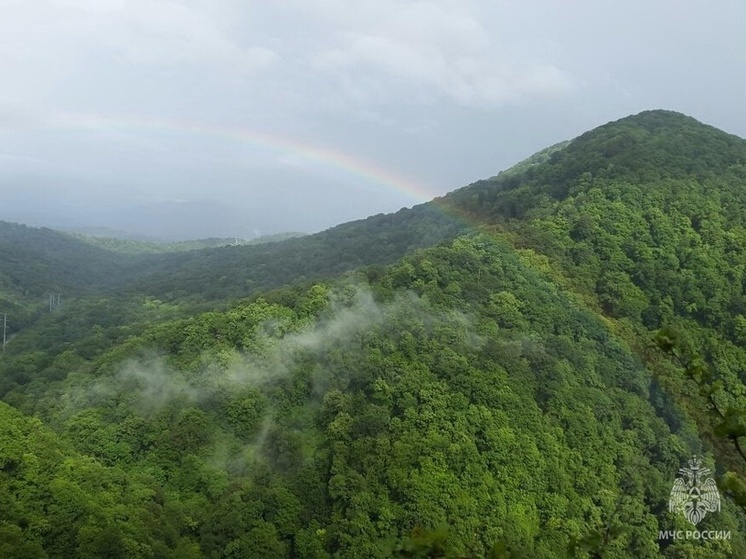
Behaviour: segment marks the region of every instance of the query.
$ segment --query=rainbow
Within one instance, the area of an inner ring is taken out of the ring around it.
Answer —
[[[148,130],[158,132],[175,132],[214,138],[251,145],[256,148],[271,150],[280,154],[295,157],[326,169],[333,170],[394,191],[405,195],[415,203],[431,201],[437,194],[425,185],[405,176],[386,169],[375,163],[358,156],[330,147],[307,142],[289,136],[252,130],[245,128],[219,126],[181,120],[172,120],[160,118],[146,118],[126,116],[105,116],[90,114],[68,114],[56,116],[51,127],[62,130],[119,131],[137,131]]]

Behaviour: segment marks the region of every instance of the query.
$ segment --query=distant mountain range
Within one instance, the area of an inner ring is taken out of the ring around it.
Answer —
[[[0,219],[36,226],[44,226],[62,230],[76,231],[91,235],[135,240],[178,241],[212,237],[256,237],[258,231],[277,234],[275,221],[264,212],[207,200],[153,202],[148,204],[114,203],[108,205],[92,204],[88,207],[81,205],[62,207],[57,211],[52,209],[37,209],[38,203],[21,199],[4,205],[0,212]]]

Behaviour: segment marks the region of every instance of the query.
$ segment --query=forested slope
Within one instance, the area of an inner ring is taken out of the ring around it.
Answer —
[[[152,254],[153,248],[138,250],[136,244],[129,249],[126,241],[113,244],[108,251],[104,242],[85,241],[68,234],[0,221],[0,295],[8,305],[22,298],[38,301],[49,293],[60,292],[68,296],[110,292],[143,293],[161,298],[221,301],[229,298],[244,297],[257,291],[299,281],[328,277],[366,265],[391,263],[409,251],[452,239],[469,228],[461,219],[449,215],[432,204],[423,204],[391,214],[382,214],[343,224],[313,235],[297,236],[266,243],[186,250],[179,244],[162,247],[160,253]]]
[[[94,247],[61,233],[48,229],[33,228],[0,221],[0,312],[10,314],[10,332],[21,330],[38,318],[39,312],[48,302],[49,294],[60,293],[66,298],[102,290],[112,279],[121,277],[126,268],[126,262],[112,252]]]
[[[205,556],[278,557],[387,557],[443,546],[451,556],[483,557],[499,544],[530,557],[569,556],[573,543],[590,541],[609,529],[620,535],[603,547],[607,557],[658,557],[657,531],[682,524],[665,509],[670,483],[684,455],[706,452],[689,423],[666,424],[650,402],[666,398],[651,388],[648,374],[626,344],[570,293],[555,285],[534,252],[519,253],[489,236],[460,238],[451,245],[420,252],[385,271],[353,276],[335,287],[317,285],[306,291],[280,292],[233,309],[157,326],[60,380],[17,388],[11,398],[19,407],[46,420],[78,452],[94,457],[99,463],[159,481],[165,503],[183,523],[173,545],[199,545]],[[727,502],[711,525],[739,533],[737,508]],[[737,535],[735,541],[709,543],[708,550],[742,549]],[[676,416],[674,407],[660,410]]]
[[[220,301],[229,298],[246,297],[262,289],[268,289],[291,283],[326,278],[366,265],[391,263],[411,250],[430,246],[452,239],[470,228],[463,220],[448,214],[434,204],[424,204],[392,214],[382,214],[340,225],[319,233],[269,244],[252,246],[232,246],[175,254],[167,254],[146,261],[145,266],[138,270],[139,278],[128,286],[129,292],[144,293],[169,300],[191,298]]]
[[[164,259],[126,290],[87,298],[44,317],[16,338],[0,362],[0,395],[36,421],[0,407],[16,431],[0,443],[0,477],[14,507],[0,508],[0,530],[9,535],[6,549],[34,557],[311,557],[744,558],[746,490],[740,442],[746,431],[744,268],[746,245],[746,142],[676,113],[652,111],[607,124],[495,178],[461,189],[439,201],[481,231],[455,238],[465,223],[429,206],[349,224],[311,238],[286,240],[249,264],[239,246]],[[693,529],[684,516],[668,512],[669,493],[678,472],[695,453],[712,469],[722,496],[721,511],[707,515],[696,528],[732,533],[726,540],[659,540],[659,531]],[[44,513],[57,496],[64,461],[86,461],[85,475],[67,483],[80,503],[95,503],[108,490],[99,524],[80,516],[63,521],[64,537],[46,529]],[[13,492],[28,479],[37,449],[19,458],[17,441],[53,432],[61,438],[46,470],[60,473],[34,478],[36,492]],[[202,303],[253,293],[250,298],[194,314],[201,290],[209,286]],[[351,236],[337,253],[328,252],[341,230]],[[136,489],[137,498],[117,496],[123,484]],[[342,272],[336,279],[296,283]],[[86,485],[90,478],[109,480],[102,485]],[[400,257],[401,252],[445,241]],[[157,528],[142,520],[155,514]],[[271,290],[284,280],[295,285]]]
[[[61,233],[48,229],[27,227],[23,225],[0,222],[0,283],[3,293],[10,297],[41,297],[53,291],[63,291],[76,295],[105,284],[109,278],[122,272],[124,265],[121,258],[109,251],[94,247]]]
[[[577,292],[596,305],[599,312],[616,320],[642,349],[654,336],[678,367],[672,371],[661,363],[653,362],[658,378],[697,419],[704,437],[713,439],[723,463],[742,471],[746,457],[734,452],[746,404],[743,399],[746,364],[746,272],[746,141],[700,123],[681,114],[664,111],[649,111],[601,127],[576,138],[545,165],[534,166],[519,176],[506,176],[452,193],[451,201],[486,221],[499,223],[516,247],[529,247],[547,256],[553,269],[559,270]]]

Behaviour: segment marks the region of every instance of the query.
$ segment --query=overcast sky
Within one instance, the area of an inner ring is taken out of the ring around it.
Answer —
[[[742,137],[746,136],[746,5],[743,0],[515,0],[370,0],[0,0],[0,218],[46,225],[100,225],[164,236],[250,236],[287,230],[316,231],[344,221],[399,209],[492,175],[547,146],[626,115],[653,108],[677,110]]]

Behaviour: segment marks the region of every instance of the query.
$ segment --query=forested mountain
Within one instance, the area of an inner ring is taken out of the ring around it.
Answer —
[[[389,215],[381,214],[357,221],[343,224],[313,235],[302,236],[295,234],[232,246],[218,240],[214,248],[205,248],[205,242],[156,245],[134,241],[98,240],[0,221],[0,311],[9,314],[8,332],[13,334],[28,327],[41,317],[48,304],[50,295],[57,294],[66,302],[80,296],[95,294],[120,300],[146,296],[167,302],[179,300],[184,311],[224,305],[229,301],[248,296],[261,290],[293,283],[328,278],[364,265],[391,263],[409,251],[452,239],[469,228],[463,221],[430,204],[424,204]]]
[[[157,246],[125,241],[84,239],[50,230],[0,222],[0,258],[3,264],[0,274],[2,293],[9,300],[23,296],[37,298],[47,293],[61,291],[70,296],[123,288],[164,298],[192,296],[198,299],[215,301],[250,295],[258,289],[278,286],[300,280],[328,277],[366,265],[391,263],[410,250],[429,246],[451,239],[469,228],[461,219],[447,214],[432,204],[423,204],[391,214],[381,214],[362,220],[346,223],[313,235],[270,238],[271,242],[249,243],[232,246],[220,241],[215,248],[205,248],[203,243],[177,243]]]
[[[53,291],[64,291],[71,295],[78,295],[107,283],[111,276],[115,277],[124,270],[121,258],[109,251],[96,248],[66,235],[49,229],[32,228],[23,225],[0,222],[0,260],[2,264],[0,271],[0,286],[3,296],[10,298],[37,298]]]
[[[0,361],[0,415],[6,428],[0,437],[0,548],[7,557],[255,557],[746,558],[745,405],[746,335],[746,141],[669,111],[650,111],[602,126],[497,176],[456,191],[433,203],[341,226],[317,235],[254,247],[231,247],[129,259],[94,253],[118,278],[91,276],[69,287],[74,300],[19,331]],[[696,529],[682,514],[669,511],[670,488],[692,455],[700,456],[718,483],[722,506],[696,524],[700,532],[730,533],[730,539],[659,538],[661,532]],[[52,271],[64,265],[38,251],[25,253]],[[3,263],[2,274],[15,278],[13,293],[24,293],[23,276],[11,276]],[[51,289],[42,275],[40,294]]]
[[[254,246],[228,246],[217,249],[160,255],[157,259],[150,259],[138,270],[139,278],[130,285],[130,290],[170,300],[192,297],[199,299],[218,300],[248,296],[262,289],[274,288],[289,283],[327,278],[367,265],[392,263],[409,251],[452,239],[469,229],[468,225],[456,215],[450,215],[434,204],[423,204],[391,214],[380,214],[366,219],[343,224],[313,235]]]
[[[103,290],[123,276],[127,268],[127,260],[109,251],[94,247],[53,230],[27,227],[23,225],[0,222],[0,311],[9,315],[9,329],[11,333],[26,328],[39,318],[42,309],[47,308],[50,294],[61,294],[65,299]]]

